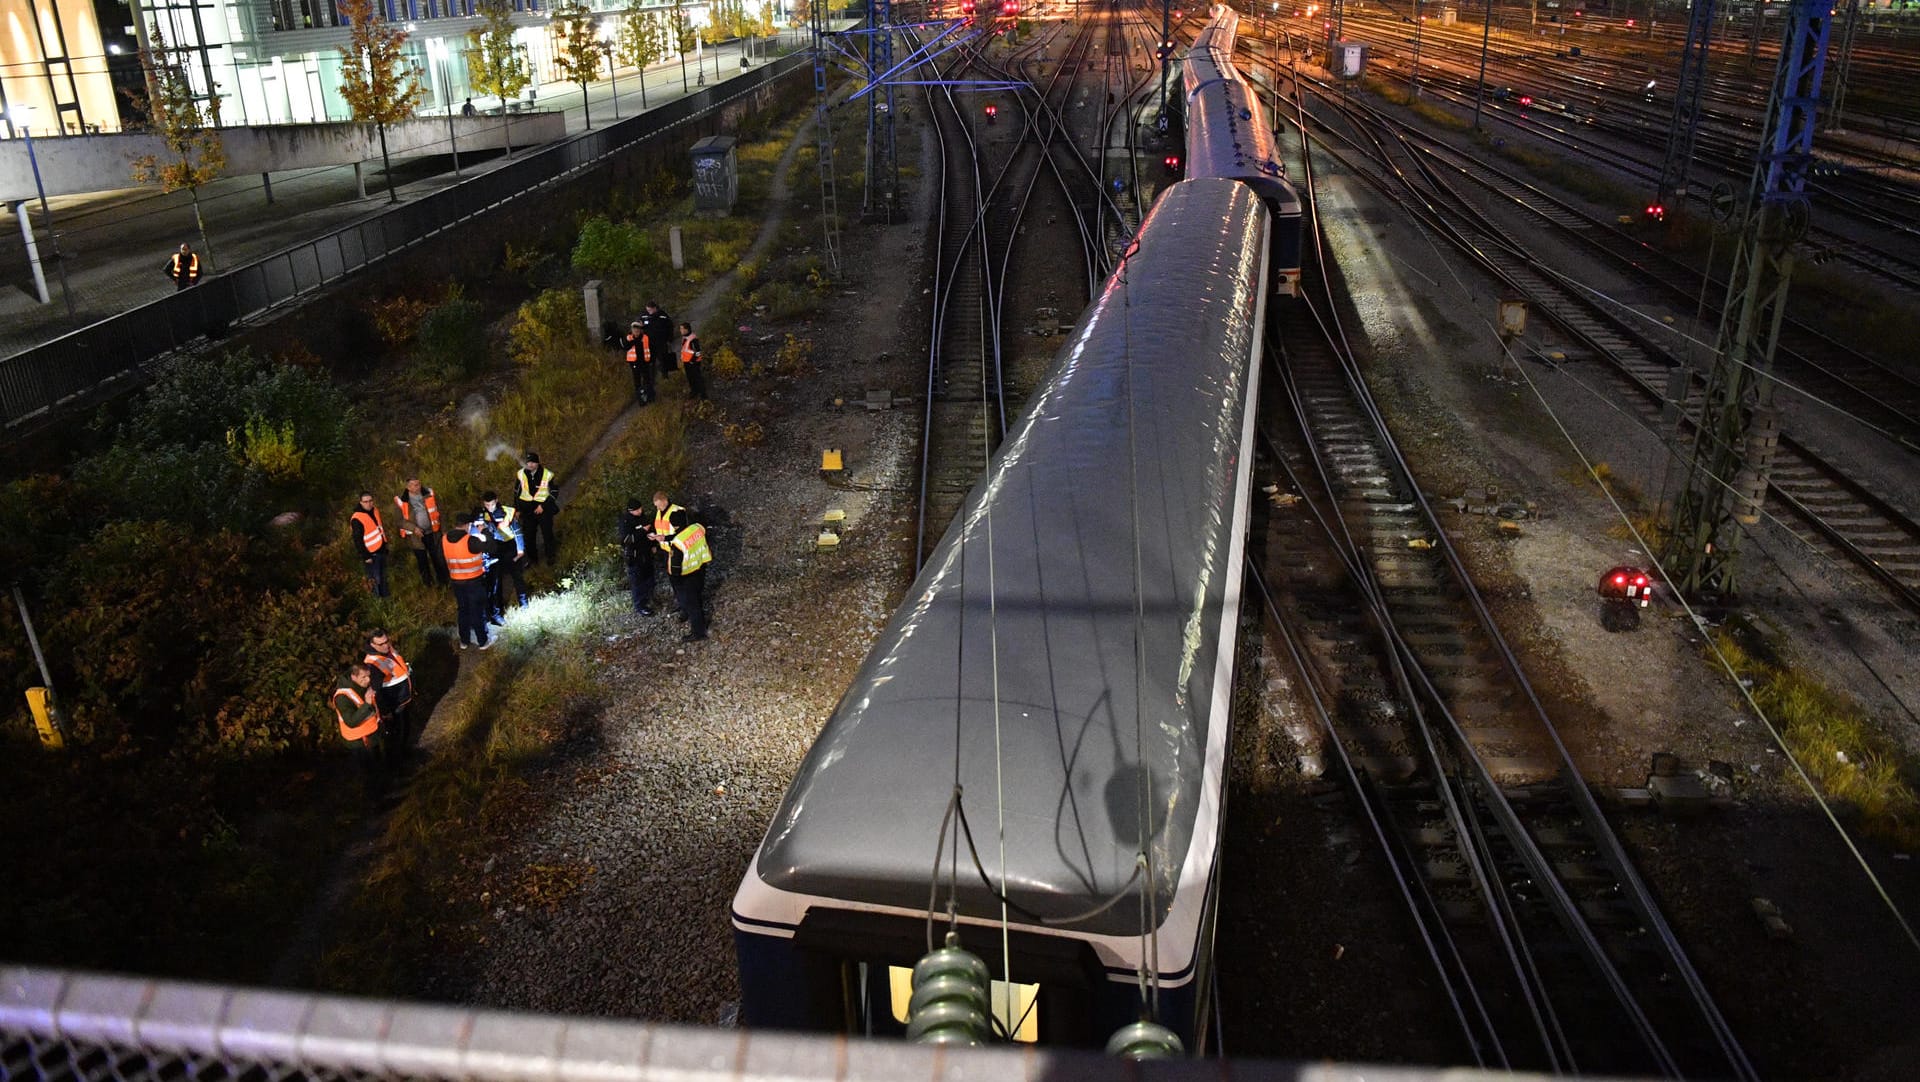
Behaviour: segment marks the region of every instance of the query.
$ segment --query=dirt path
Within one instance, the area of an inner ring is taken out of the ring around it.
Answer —
[[[325,887],[309,906],[300,923],[301,932],[277,961],[269,983],[281,987],[293,986],[311,970],[321,943],[325,915],[343,903],[357,881],[357,873],[371,858],[386,829],[388,816],[383,814],[368,820],[340,857]],[[799,126],[774,170],[766,217],[743,262],[759,262],[777,239],[792,197],[789,175],[800,148],[807,145],[814,123],[810,117]],[[422,728],[418,744],[429,751],[445,734],[444,718],[456,716],[463,702],[482,691],[480,682],[467,678],[479,655],[473,651],[457,652],[460,670],[451,687],[441,696]],[[593,465],[621,438],[639,410],[631,404],[616,417],[571,472],[558,493],[563,504],[570,502]],[[691,303],[682,319],[697,328],[714,312],[725,293],[738,287],[737,269],[712,280]]]

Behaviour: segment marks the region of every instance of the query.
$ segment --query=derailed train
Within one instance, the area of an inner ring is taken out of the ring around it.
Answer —
[[[1196,1053],[1207,1049],[1230,700],[1250,496],[1250,454],[1264,330],[1275,267],[1273,189],[1238,178],[1210,176],[1171,184],[1148,215],[1122,264],[1095,299],[806,756],[731,904],[746,1025],[885,1035],[905,1032],[911,966],[946,934],[951,903],[961,943],[989,963],[996,1012],[1011,1039],[1096,1048],[1118,1029],[1146,1018],[1171,1028]]]

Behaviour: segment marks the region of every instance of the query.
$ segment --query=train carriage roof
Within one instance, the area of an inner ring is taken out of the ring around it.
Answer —
[[[1122,270],[1108,281],[915,584],[814,745],[772,823],[756,866],[766,884],[793,893],[924,909],[941,820],[957,775],[988,874],[1000,878],[999,830],[1004,821],[1007,883],[1018,905],[1049,917],[1079,911],[1129,885],[1144,841],[1151,846],[1156,923],[1164,918],[1197,836],[1211,868],[1222,732],[1214,727],[1215,636],[1240,547],[1233,535],[1244,411],[1259,324],[1265,213],[1245,185],[1193,180],[1170,188],[1149,215]],[[1080,929],[1114,936],[1140,931],[1140,907],[1128,899]],[[997,908],[970,869],[961,876],[962,911],[997,916]]]

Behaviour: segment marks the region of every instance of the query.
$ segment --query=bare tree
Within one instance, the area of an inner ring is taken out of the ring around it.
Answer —
[[[587,86],[597,75],[602,54],[598,38],[599,18],[582,0],[566,0],[553,9],[551,26],[555,39],[554,62],[564,76],[581,87],[583,108],[587,129],[592,128],[587,99]]]
[[[148,128],[162,137],[167,155],[145,155],[132,159],[132,178],[137,184],[158,183],[163,191],[189,190],[207,267],[211,269],[213,252],[198,197],[198,187],[221,176],[227,161],[219,130],[221,107],[218,93],[210,93],[203,102],[195,93],[187,72],[188,51],[171,49],[157,22],[149,27],[149,47],[139,52],[146,87],[144,95],[132,94],[136,106],[145,113]]]
[[[408,118],[426,94],[419,68],[404,56],[408,36],[404,29],[382,18],[373,0],[338,0],[338,10],[351,23],[348,44],[340,48],[343,59],[341,92],[357,121],[376,125],[390,200],[397,203],[385,133],[386,126]]]

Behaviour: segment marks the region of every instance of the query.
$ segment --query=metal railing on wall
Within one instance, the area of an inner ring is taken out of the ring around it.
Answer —
[[[462,222],[570,178],[639,143],[696,120],[806,65],[805,53],[784,57],[688,96],[540,150],[459,183],[220,274],[190,288],[89,325],[0,362],[0,427],[11,429],[138,371],[142,365],[335,283]]]
[[[1478,1070],[1201,1060],[1127,1064],[1095,1053],[1007,1046],[980,1048],[921,1045],[886,1039],[855,1039],[515,1013],[83,974],[49,969],[0,967],[0,1078],[30,1082],[175,1082],[382,1082],[392,1080],[599,1082],[905,1082],[986,1078],[999,1082],[1106,1082],[1119,1077],[1164,1082],[1363,1082],[1487,1082],[1497,1076]],[[1507,1082],[1539,1076],[1503,1074]]]

